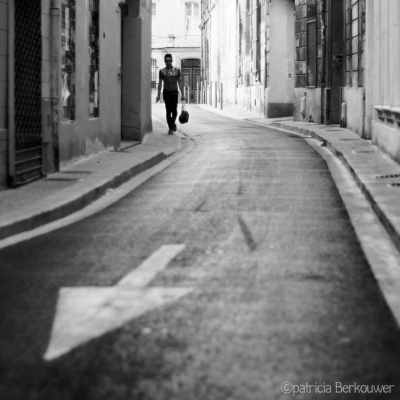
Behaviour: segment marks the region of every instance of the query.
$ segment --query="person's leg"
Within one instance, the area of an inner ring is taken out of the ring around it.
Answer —
[[[173,134],[175,125],[172,119],[173,107],[173,94],[170,92],[166,91],[162,94],[164,94],[164,98],[166,110],[166,117],[169,129],[168,134]]]
[[[165,104],[166,112],[166,117],[168,125],[169,128],[172,129],[173,122],[171,117],[172,111],[172,104],[171,95],[169,92],[165,91],[164,90],[163,95]]]
[[[176,130],[176,126],[175,122],[177,117],[178,111],[177,112],[178,102],[178,93],[177,93],[172,96],[171,95],[171,100],[172,118],[171,116],[172,121],[172,125],[174,130]]]

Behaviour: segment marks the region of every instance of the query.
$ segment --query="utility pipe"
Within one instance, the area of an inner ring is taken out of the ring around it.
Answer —
[[[9,161],[8,168],[9,166],[8,174],[9,186],[14,187],[15,173],[15,0],[8,1],[8,22],[9,26],[8,39],[8,108],[8,149]]]
[[[321,12],[320,16],[321,22],[321,58],[322,56],[321,65],[321,124],[325,123],[324,113],[325,97],[326,93],[325,92],[325,67],[326,59],[325,61],[326,48],[325,37],[326,39],[325,30],[326,32],[325,21],[325,1],[323,0],[321,2]]]

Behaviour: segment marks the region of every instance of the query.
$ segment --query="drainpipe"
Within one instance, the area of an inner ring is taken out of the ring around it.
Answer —
[[[326,30],[325,23],[325,1],[323,0],[321,2],[321,16],[320,14],[321,22],[321,55],[322,59],[321,66],[321,124],[325,123],[324,113],[325,99],[326,92],[325,94],[325,59],[326,49],[325,36],[326,38],[325,31]]]
[[[8,110],[8,154],[9,158],[8,169],[8,185],[11,187],[15,187],[15,160],[16,162],[15,147],[15,44],[15,1],[8,1],[8,22],[9,26],[8,43]]]
[[[50,15],[51,19],[50,23],[51,27],[51,41],[50,45],[51,49],[51,80],[50,84],[51,90],[51,116],[52,136],[53,158],[53,167],[55,171],[59,170],[59,143],[60,115],[59,105],[60,101],[59,96],[60,51],[60,18],[61,0],[51,0],[51,11]]]

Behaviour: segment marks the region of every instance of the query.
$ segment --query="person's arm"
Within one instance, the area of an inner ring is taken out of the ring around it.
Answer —
[[[156,103],[160,100],[162,85],[162,80],[161,71],[159,71],[159,75],[158,90],[158,94],[156,98]]]
[[[178,83],[181,94],[181,100],[184,101],[186,100],[184,96],[184,88],[182,78],[180,71],[179,70]]]

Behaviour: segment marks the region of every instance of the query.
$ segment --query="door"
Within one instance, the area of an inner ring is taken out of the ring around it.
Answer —
[[[200,59],[182,59],[182,68],[183,84],[187,91],[190,86],[190,92],[188,96],[191,102],[196,102],[197,95],[196,91],[198,82],[200,86]]]
[[[10,86],[13,113],[10,127],[14,127],[10,133],[9,182],[12,187],[27,183],[42,176],[42,127],[41,104],[41,62],[42,56],[41,33],[41,0],[17,1],[11,3],[12,9],[10,16],[14,21],[14,31],[10,34],[14,35],[14,48],[10,49],[14,63],[14,73],[10,80]]]

